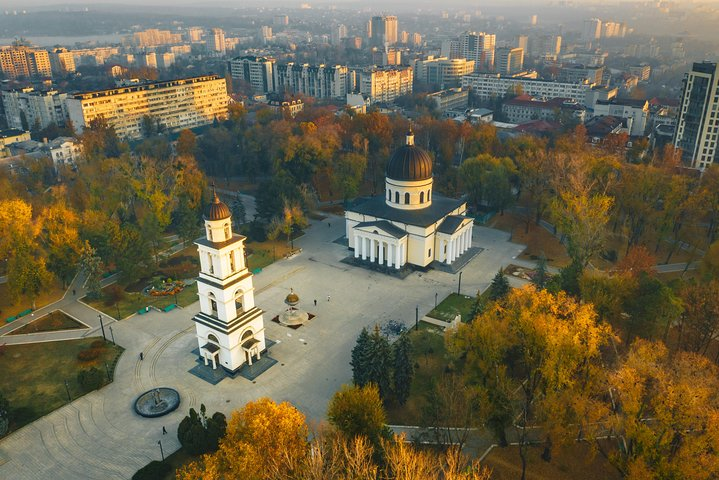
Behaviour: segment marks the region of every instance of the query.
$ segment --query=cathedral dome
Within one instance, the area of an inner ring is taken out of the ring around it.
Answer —
[[[398,181],[422,181],[432,178],[433,161],[430,155],[424,150],[414,145],[414,135],[411,129],[407,134],[406,144],[397,149],[393,154],[386,168],[386,177]]]
[[[205,220],[213,221],[217,221],[227,219],[231,217],[231,213],[229,207],[225,203],[221,202],[213,188],[213,200],[208,206],[205,210],[204,215]]]

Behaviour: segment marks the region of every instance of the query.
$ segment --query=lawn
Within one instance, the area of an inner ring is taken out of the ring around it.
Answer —
[[[460,295],[455,293],[451,293],[435,308],[428,313],[427,316],[449,322],[453,321],[457,314],[461,315],[462,321],[466,322],[470,321],[472,309],[475,301],[475,298],[464,295]]]
[[[415,362],[415,376],[412,383],[410,396],[405,405],[388,405],[387,410],[388,423],[394,425],[420,425],[422,412],[426,402],[425,395],[430,391],[433,381],[444,375],[448,362],[445,355],[444,337],[437,327],[425,327],[417,331],[413,330],[409,333],[413,348],[413,358]]]
[[[109,300],[111,289],[116,288],[113,284],[102,289],[102,298],[95,300],[91,300],[84,296],[81,300],[96,309],[101,311],[112,318],[117,318],[119,309],[120,318],[125,318],[135,313],[142,308],[149,306],[153,306],[161,309],[177,302],[174,295],[162,296],[148,296],[135,292],[124,292],[124,297],[115,305]],[[181,292],[176,295],[179,306],[186,307],[197,301],[197,288],[194,283],[185,287]]]
[[[528,463],[526,472],[528,480],[571,480],[575,479],[592,480],[618,480],[622,478],[618,471],[599,453],[595,454],[587,443],[575,443],[570,445],[554,447],[552,460],[548,463],[541,459],[542,446],[530,447]],[[514,480],[521,477],[521,460],[516,445],[504,448],[494,448],[482,463],[492,469],[492,480]]]
[[[247,260],[250,271],[260,268],[264,268],[271,264],[275,261],[282,258],[291,251],[290,246],[284,238],[276,240],[267,240],[263,242],[248,242],[246,245],[248,252]]]
[[[9,429],[16,430],[68,403],[68,393],[74,399],[86,393],[79,385],[77,378],[78,372],[95,367],[101,370],[104,384],[108,383],[107,370],[112,374],[123,348],[95,338],[77,340],[17,345],[7,345],[0,347],[0,369],[3,373],[0,377],[0,391],[8,401],[14,418]],[[78,360],[78,353],[93,349],[97,351],[97,358],[87,361]]]
[[[17,335],[35,333],[79,329],[86,329],[88,326],[78,321],[61,311],[56,310],[33,321],[9,333],[9,335]]]
[[[2,283],[0,286],[0,321],[3,321],[7,318],[14,316],[23,311],[32,307],[32,302],[30,299],[23,297],[16,302],[14,302],[8,288],[9,283]],[[59,281],[54,281],[46,288],[39,295],[35,302],[36,310],[60,299],[65,291]]]

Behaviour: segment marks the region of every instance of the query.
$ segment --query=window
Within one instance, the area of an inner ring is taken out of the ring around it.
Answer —
[[[400,196],[399,192],[395,192],[395,203],[399,204],[400,202]]]
[[[235,267],[235,260],[234,262],[235,252],[233,251],[232,250],[229,254],[229,259],[231,272],[235,272],[236,268]]]
[[[388,190],[388,201],[391,201],[392,195],[392,194],[391,190]]]
[[[409,193],[405,193],[405,197],[404,202],[405,204],[409,204],[410,202],[410,195]]]
[[[432,251],[431,247],[428,251],[428,257],[431,257],[432,255]]]
[[[231,238],[231,234],[229,224],[225,223],[224,226],[225,239],[229,239]]]
[[[214,274],[214,268],[212,256],[208,251],[207,256],[209,268],[209,272],[210,274]]]
[[[212,241],[213,241],[212,231],[210,227],[208,225],[207,230],[207,235],[209,240]]]
[[[424,192],[420,192],[420,196],[419,200],[420,204],[424,203]]]
[[[235,304],[236,310],[238,314],[243,311],[242,302],[243,294],[242,290],[238,290],[235,294]]]

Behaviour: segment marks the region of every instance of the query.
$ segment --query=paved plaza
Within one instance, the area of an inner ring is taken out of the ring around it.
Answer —
[[[167,454],[179,448],[176,427],[191,407],[197,408],[204,402],[209,413],[219,410],[227,414],[252,400],[266,396],[276,401],[290,401],[311,420],[324,420],[329,399],[343,384],[351,381],[350,352],[362,327],[397,319],[409,326],[414,325],[417,305],[421,317],[433,308],[436,292],[440,300],[457,289],[459,275],[435,270],[424,273],[416,272],[402,279],[341,263],[351,252],[334,241],[344,234],[344,218],[331,216],[321,222],[313,222],[306,235],[294,243],[303,249],[301,254],[270,266],[254,277],[256,303],[265,313],[266,337],[276,342],[268,354],[278,362],[254,381],[243,378],[226,378],[215,386],[187,372],[197,365],[197,357],[191,353],[197,346],[192,317],[198,310],[198,304],[166,313],[154,312],[113,323],[115,341],[126,349],[117,366],[114,383],[80,398],[0,441],[0,479],[127,479],[148,462],[160,459],[159,440]],[[473,246],[484,249],[462,269],[462,292],[470,296],[486,288],[498,269],[510,263],[528,265],[515,258],[525,247],[509,242],[509,233],[478,227],[474,231]],[[149,389],[163,386],[175,388],[182,395],[179,410],[163,418],[147,419],[135,414],[131,406],[137,396]],[[270,320],[285,308],[284,300],[291,287],[301,297],[300,307],[316,316],[306,325],[294,331]],[[62,307],[93,328],[92,334],[97,335],[97,313],[67,297]],[[32,336],[0,337],[0,344],[32,341]],[[170,434],[161,435],[164,425]]]

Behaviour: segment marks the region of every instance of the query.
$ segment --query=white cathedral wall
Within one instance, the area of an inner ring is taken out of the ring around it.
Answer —
[[[258,346],[260,353],[266,349],[266,343],[264,333],[263,318],[260,316],[249,323],[249,325],[228,335],[223,334],[212,329],[202,324],[196,322],[196,331],[198,343],[198,348],[200,348],[208,342],[207,338],[211,334],[217,338],[220,349],[218,361],[218,366],[222,366],[230,370],[235,370],[243,365],[246,361],[246,352],[242,349],[240,340],[247,330],[251,330],[256,339],[260,342]]]
[[[392,207],[397,209],[410,210],[425,208],[431,204],[431,196],[433,180],[431,179],[420,181],[400,181],[387,178],[385,192],[385,202]],[[405,193],[410,193],[410,204],[405,203]],[[399,203],[395,203],[395,191],[400,193]],[[420,193],[424,192],[424,202],[420,204]],[[389,196],[388,192],[391,192],[391,200],[388,200]]]
[[[252,274],[234,285],[229,289],[225,290],[208,285],[202,282],[197,282],[201,307],[201,311],[208,312],[212,311],[208,293],[212,292],[217,303],[218,313],[218,318],[226,322],[230,321],[237,317],[238,313],[235,306],[235,295],[238,290],[242,290],[243,296],[242,303],[244,312],[255,306],[254,299],[254,291],[252,279]]]

